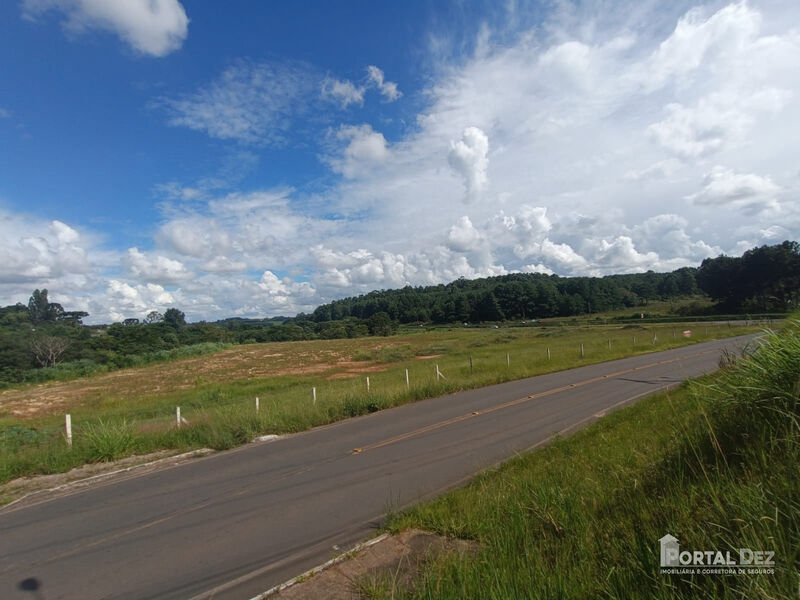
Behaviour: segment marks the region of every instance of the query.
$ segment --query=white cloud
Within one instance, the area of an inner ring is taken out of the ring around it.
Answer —
[[[777,198],[781,191],[781,187],[777,185],[768,177],[764,177],[754,174],[737,173],[730,169],[717,165],[705,177],[705,185],[702,191],[687,196],[687,199],[698,205],[723,206],[729,206],[741,209],[749,214],[755,214],[763,211],[776,209],[779,205]]]
[[[333,100],[340,103],[343,108],[347,108],[350,104],[363,105],[366,87],[358,87],[350,81],[346,80],[341,80],[331,77],[326,77],[323,81],[321,87],[321,94],[323,98]]]
[[[177,299],[161,286],[156,284],[134,285],[115,279],[111,279],[103,294],[91,302],[89,308],[93,316],[101,315],[111,322],[119,322],[126,318],[142,318],[152,310],[162,311],[175,305]]]
[[[396,83],[385,80],[384,72],[376,66],[372,65],[367,67],[368,78],[370,82],[376,86],[386,102],[391,102],[396,101],[402,96],[402,92],[400,92]]]
[[[486,188],[488,180],[487,176],[489,143],[487,135],[478,127],[468,127],[463,132],[461,140],[456,141],[451,140],[449,145],[448,162],[453,170],[464,178],[466,190],[466,201],[471,202],[478,198],[482,191]]]
[[[552,264],[560,270],[578,274],[583,272],[587,265],[587,260],[576,252],[572,247],[564,243],[555,243],[548,239],[542,241],[540,248],[540,256],[547,261],[547,263]]]
[[[370,89],[376,89],[382,95],[385,102],[393,102],[399,99],[402,95],[395,82],[386,81],[384,73],[380,68],[371,65],[366,68],[367,74],[366,79],[362,80],[362,84],[358,85],[349,80],[342,80],[329,76],[325,77],[322,82],[320,95],[324,99],[335,102],[345,109],[351,104],[363,106],[365,93]]]
[[[250,144],[277,144],[310,124],[317,126],[314,153],[329,176],[299,189],[240,190],[225,177],[163,187],[168,199],[152,248],[138,241],[144,264],[137,273],[124,269],[124,253],[103,255],[82,229],[51,230],[49,223],[7,228],[0,268],[10,274],[4,292],[53,280],[38,274],[59,273],[69,297],[78,299],[93,292],[98,271],[120,283],[114,294],[138,299],[118,306],[149,306],[162,292],[194,318],[292,313],[332,299],[383,288],[430,284],[517,271],[576,275],[670,269],[697,264],[706,257],[800,236],[800,212],[788,200],[798,190],[796,130],[800,127],[800,29],[800,4],[752,0],[680,13],[682,5],[633,2],[609,3],[602,12],[590,3],[559,2],[529,28],[518,5],[514,24],[506,31],[483,28],[476,48],[437,51],[420,79],[431,83],[412,97],[422,104],[419,114],[408,114],[409,106],[396,106],[408,126],[365,112],[357,124],[332,124],[335,104],[353,108],[374,99],[390,100],[394,93],[383,75],[369,68],[361,80],[348,82],[320,103],[321,76],[308,66],[237,62],[224,76],[193,94],[164,102],[175,122],[220,138]],[[159,291],[147,278],[184,272],[197,274]],[[85,253],[68,268],[60,261],[60,246]]]
[[[176,0],[25,0],[22,5],[23,15],[28,18],[34,19],[51,10],[57,10],[66,16],[63,26],[71,34],[79,34],[89,30],[96,29],[113,32],[123,40],[132,48],[140,53],[158,57],[164,56],[180,48],[187,36],[189,20],[181,3]]]
[[[363,124],[359,126],[341,126],[336,133],[336,139],[348,143],[340,155],[329,158],[329,162],[334,170],[349,178],[355,177],[369,169],[374,169],[377,165],[386,161],[389,157],[390,153],[387,142],[382,133],[374,131],[369,124]]]
[[[11,283],[34,282],[45,282],[71,275],[84,275],[92,272],[92,266],[86,253],[91,244],[81,239],[79,232],[61,221],[55,220],[48,222],[36,221],[0,211],[0,278],[0,282]]]
[[[447,247],[456,252],[467,252],[476,250],[483,242],[483,238],[480,233],[476,230],[468,216],[462,216],[450,229],[447,236]]]
[[[130,271],[132,278],[150,283],[156,283],[164,285],[180,283],[194,277],[194,274],[190,272],[182,262],[159,255],[146,255],[134,247],[129,249],[123,260],[123,265]]]
[[[169,111],[169,125],[186,127],[203,132],[214,138],[236,140],[244,143],[260,145],[273,145],[283,143],[294,119],[305,111],[309,102],[309,94],[314,86],[315,76],[309,67],[302,63],[285,62],[281,63],[240,61],[225,70],[218,79],[192,93],[181,96],[161,99],[159,104]]]
[[[791,93],[785,90],[774,89],[760,90],[747,97],[743,97],[740,93],[713,93],[700,99],[695,107],[687,108],[678,103],[671,103],[666,106],[667,118],[648,126],[647,132],[655,141],[668,150],[683,158],[695,158],[723,149],[726,144],[740,143],[746,139],[746,134],[755,121],[754,113],[762,111],[767,112],[778,112],[789,100]]]

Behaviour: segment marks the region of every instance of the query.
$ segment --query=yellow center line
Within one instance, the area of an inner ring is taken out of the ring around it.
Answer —
[[[353,449],[352,454],[358,454],[386,446],[442,428],[476,416],[489,413],[511,407],[530,401],[587,385],[610,378],[617,377],[637,371],[713,353],[719,351],[715,349],[655,362],[588,379],[513,400],[481,410],[465,414],[429,425],[362,447]]]

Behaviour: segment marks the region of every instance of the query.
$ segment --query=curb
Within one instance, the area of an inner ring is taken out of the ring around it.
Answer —
[[[41,494],[66,490],[87,486],[95,482],[137,469],[155,465],[161,463],[178,459],[192,458],[205,456],[215,452],[214,450],[207,448],[204,448],[180,454],[174,455],[112,471],[65,483],[55,487],[38,490],[28,493],[0,507],[0,512],[28,498]]]
[[[324,570],[349,558],[353,555],[390,537],[390,533],[384,533],[365,542],[360,543],[356,545],[350,550],[339,555],[291,579],[249,599],[250,600],[263,600],[280,592],[294,585],[305,581],[314,575]]]

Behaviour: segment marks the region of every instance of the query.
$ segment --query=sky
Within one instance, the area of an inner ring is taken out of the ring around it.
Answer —
[[[522,272],[575,276],[674,270],[720,254],[737,255],[754,246],[800,239],[800,4],[794,0],[752,0],[745,2],[625,1],[345,1],[263,2],[192,0],[11,0],[0,5],[0,305],[26,301],[34,289],[44,288],[68,310],[87,310],[87,323],[110,323],[176,307],[192,321],[296,314],[332,300],[371,291]]]

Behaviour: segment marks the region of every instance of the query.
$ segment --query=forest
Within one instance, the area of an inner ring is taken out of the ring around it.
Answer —
[[[183,312],[176,308],[151,312],[142,319],[132,317],[110,325],[84,325],[85,312],[65,310],[59,303],[50,302],[47,289],[34,290],[26,306],[21,303],[0,308],[0,386],[72,377],[102,371],[212,352],[230,344],[389,335],[401,324],[495,323],[505,321],[530,321],[552,317],[570,317],[630,308],[632,313],[647,313],[648,303],[704,295],[715,303],[684,306],[680,316],[746,313],[783,313],[797,308],[800,285],[800,245],[792,240],[780,244],[753,248],[739,257],[721,256],[704,260],[699,268],[685,267],[669,273],[652,272],[594,277],[563,277],[556,275],[518,273],[474,280],[461,279],[447,284],[376,291],[323,304],[310,314],[262,319],[231,318],[215,322],[187,323]]]

